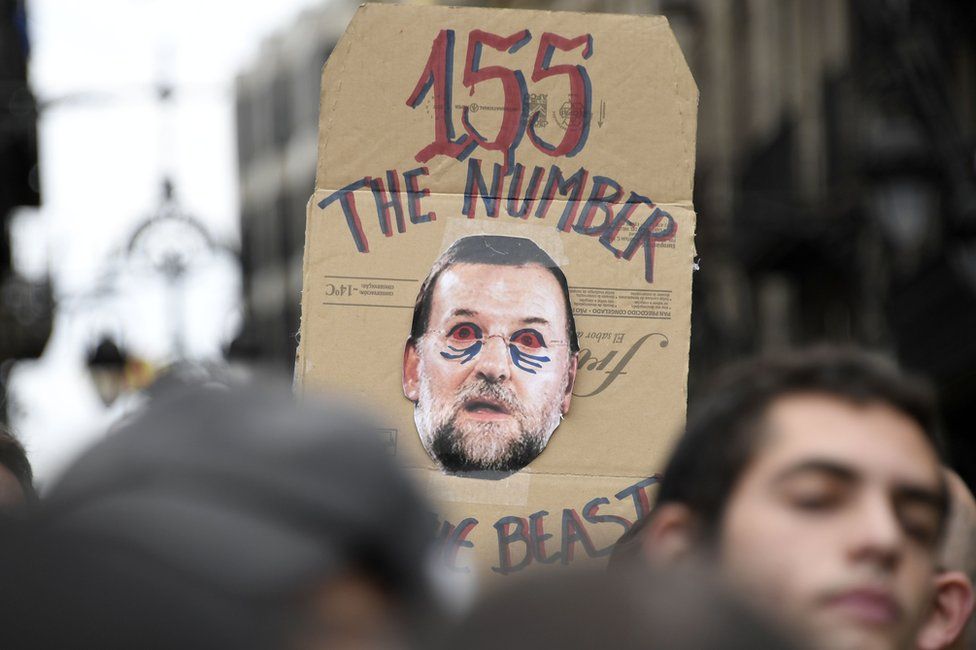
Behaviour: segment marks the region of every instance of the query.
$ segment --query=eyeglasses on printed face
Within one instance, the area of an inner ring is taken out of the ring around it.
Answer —
[[[475,358],[481,351],[488,339],[497,337],[507,344],[513,363],[520,369],[530,374],[534,374],[552,359],[547,355],[550,347],[566,345],[566,341],[554,340],[547,341],[542,333],[531,327],[521,328],[509,334],[498,333],[488,334],[477,324],[472,322],[463,322],[453,325],[449,330],[432,330],[428,332],[436,337],[444,349],[439,353],[446,359],[459,361],[463,365]]]

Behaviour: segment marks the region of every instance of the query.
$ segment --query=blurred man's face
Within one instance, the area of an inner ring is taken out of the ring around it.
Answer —
[[[920,428],[900,412],[880,404],[856,406],[832,397],[811,394],[780,398],[770,408],[757,453],[732,492],[722,524],[719,548],[722,562],[735,582],[771,612],[785,614],[788,620],[807,632],[818,647],[837,649],[897,648],[910,646],[929,605],[937,540],[943,511],[939,461]]]
[[[416,345],[408,344],[405,352],[403,382],[405,396],[415,403],[415,423],[426,451],[448,471],[483,470],[514,471],[525,466],[542,451],[570,405],[577,355],[571,355],[567,333],[566,308],[560,285],[549,271],[537,264],[520,267],[460,263],[449,268],[436,280],[427,332]]]

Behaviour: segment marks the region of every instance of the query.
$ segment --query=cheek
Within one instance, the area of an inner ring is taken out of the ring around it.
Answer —
[[[916,547],[907,551],[903,564],[901,589],[906,605],[918,612],[923,612],[927,609],[933,589],[932,576],[935,571],[935,564],[934,557],[924,549]]]
[[[722,564],[734,580],[748,586],[749,590],[763,600],[784,599],[788,602],[803,600],[803,594],[818,591],[819,577],[825,568],[816,559],[826,557],[816,528],[808,528],[784,508],[768,501],[754,499],[748,503],[730,509],[723,523],[720,549]]]
[[[545,367],[537,370],[535,375],[517,368],[512,371],[512,383],[523,400],[529,403],[540,403],[552,401],[556,396],[562,396],[567,380],[568,360],[555,357],[552,362]]]
[[[441,358],[437,350],[426,350],[421,358],[418,370],[422,381],[426,381],[433,393],[455,392],[470,372],[469,366],[472,364],[461,365],[458,361]]]

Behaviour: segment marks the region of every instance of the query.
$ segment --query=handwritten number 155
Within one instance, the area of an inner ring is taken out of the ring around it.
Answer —
[[[464,160],[476,147],[505,153],[505,169],[513,169],[516,150],[526,132],[533,145],[542,152],[553,157],[573,156],[583,148],[587,138],[591,113],[591,87],[585,66],[569,64],[552,65],[551,60],[556,50],[567,52],[582,47],[582,59],[588,59],[592,53],[592,37],[588,34],[569,39],[546,31],[541,37],[531,78],[533,83],[559,75],[566,75],[569,87],[570,112],[562,139],[556,143],[547,142],[535,131],[540,112],[529,115],[528,94],[523,72],[501,66],[481,66],[482,52],[485,47],[501,52],[515,53],[533,38],[527,29],[505,37],[480,30],[472,30],[469,34],[462,82],[472,96],[478,83],[496,80],[502,84],[504,101],[501,125],[493,139],[481,133],[471,124],[469,106],[462,107],[460,120],[464,133],[458,134],[455,129],[452,96],[455,30],[441,30],[433,42],[430,55],[414,89],[405,103],[414,108],[418,108],[432,88],[434,93],[434,140],[418,152],[414,158],[423,164],[438,154]]]

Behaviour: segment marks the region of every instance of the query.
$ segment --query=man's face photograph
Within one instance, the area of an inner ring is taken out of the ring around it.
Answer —
[[[424,449],[444,470],[452,473],[477,471],[512,472],[521,469],[542,452],[562,418],[569,411],[578,357],[569,344],[566,298],[552,271],[537,263],[515,266],[475,263],[456,263],[445,268],[438,276],[430,296],[429,315],[423,335],[408,342],[404,353],[403,392],[415,405],[414,418]]]
[[[720,544],[723,565],[728,567],[735,584],[821,641],[819,647],[860,649],[905,647],[910,644],[930,601],[934,556],[942,516],[939,460],[921,430],[909,417],[883,404],[855,405],[826,396],[812,394],[781,398],[770,408],[763,445],[730,496],[724,516]]]

